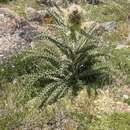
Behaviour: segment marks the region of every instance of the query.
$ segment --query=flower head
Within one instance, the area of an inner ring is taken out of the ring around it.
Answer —
[[[81,25],[83,18],[83,9],[79,6],[81,5],[71,4],[64,12],[66,24],[75,29],[79,29]]]

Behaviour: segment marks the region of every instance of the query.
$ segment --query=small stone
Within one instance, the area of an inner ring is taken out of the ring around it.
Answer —
[[[109,22],[102,23],[100,26],[104,27],[105,31],[112,32],[116,30],[117,28],[117,23],[113,21],[109,21]]]
[[[115,49],[120,49],[129,48],[130,46],[129,45],[119,44],[118,44]]]
[[[129,96],[127,95],[123,95],[123,99],[125,100],[129,99]]]
[[[42,17],[40,13],[33,8],[29,7],[25,8],[25,13],[27,17],[27,19],[31,21],[35,21],[42,22]]]

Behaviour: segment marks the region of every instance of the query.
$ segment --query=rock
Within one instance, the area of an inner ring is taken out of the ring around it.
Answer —
[[[97,36],[101,36],[105,31],[105,27],[101,26],[97,23],[94,21],[87,21],[89,22],[85,22],[83,23],[81,28],[84,30],[87,30],[93,27],[95,27],[95,29]]]
[[[90,20],[90,24],[86,24],[87,26],[85,27],[89,27],[88,28],[95,24],[96,25],[95,28],[97,36],[101,36],[104,32],[111,32],[116,31],[117,27],[117,23],[113,21],[111,21],[99,24],[100,23],[96,23],[93,21],[91,22]]]
[[[123,100],[125,100],[129,99],[129,96],[127,95],[123,95],[122,99],[123,97]]]
[[[42,23],[43,18],[42,14],[37,11],[33,8],[29,7],[27,7],[26,9],[25,7],[25,12],[26,16],[29,21],[37,21],[41,23]]]
[[[30,44],[32,39],[32,35],[34,28],[26,21],[22,19],[18,16],[12,11],[6,8],[0,8],[0,62],[2,59],[6,59],[7,56],[11,53],[17,52],[15,51],[18,49],[26,48],[30,47]]]
[[[7,32],[13,33],[16,29],[17,23],[20,19],[20,17],[19,17],[15,14],[16,13],[6,8],[0,8],[0,34],[6,33],[7,29],[9,31]]]
[[[47,11],[43,10],[39,11],[33,10],[35,9],[29,8],[27,9],[29,14],[29,11],[32,11],[29,17],[32,18],[28,21],[23,18],[18,17],[14,12],[8,9],[4,8],[0,8],[0,62],[1,62],[7,58],[10,54],[15,53],[17,50],[27,48],[31,48],[32,44],[31,44],[34,37],[35,36],[42,32],[43,32],[46,30],[41,23],[41,19],[43,18],[48,18],[48,16]],[[38,17],[35,17],[37,13],[40,17],[40,21]],[[45,22],[45,19],[44,20],[43,22]]]
[[[115,49],[120,49],[129,48],[130,46],[126,44],[126,43],[122,41],[123,42],[119,42],[116,47]]]
[[[114,106],[115,110],[123,112],[130,112],[130,107],[127,103],[119,102],[115,102]]]
[[[105,29],[105,31],[112,32],[116,30],[117,28],[117,23],[113,21],[109,21],[109,22],[102,23],[99,27],[101,27]]]
[[[30,42],[32,41],[32,39],[35,29],[36,28],[32,26],[31,23],[30,23],[25,20],[21,20],[19,23],[19,28],[18,32],[20,37],[24,39],[25,41]]]
[[[20,19],[20,17],[13,11],[7,8],[0,8],[0,14],[3,15],[8,15],[6,16],[10,17],[17,19]]]
[[[47,10],[38,10],[38,11],[30,7],[29,7],[25,9],[25,11],[27,18],[29,22],[39,22],[37,23],[43,25],[41,24],[46,23],[46,19],[50,17],[51,17]],[[52,8],[51,7],[51,9],[52,9]]]

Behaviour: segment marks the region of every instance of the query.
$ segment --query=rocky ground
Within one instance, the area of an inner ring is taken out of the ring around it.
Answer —
[[[41,31],[43,27],[41,26],[42,18],[43,17],[40,13],[36,12],[33,8],[28,8],[25,10],[28,16],[29,20],[25,20],[25,19],[20,17],[13,11],[7,8],[0,8],[0,60],[2,59],[6,59],[8,55],[12,53],[17,51],[17,50],[31,47],[31,44],[33,37]]]
[[[46,15],[46,11],[45,10],[37,11],[34,8],[28,7],[24,9],[25,14],[27,18],[27,19],[21,17],[16,14],[15,11],[13,11],[8,8],[0,8],[0,61],[2,61],[2,59],[5,59],[9,56],[8,55],[13,53],[20,49],[31,47],[31,43],[34,36],[38,33],[42,31],[43,31],[43,26],[41,25],[43,22]],[[49,1],[39,0],[37,2],[37,3],[42,5],[51,6]],[[57,0],[56,3],[56,4],[61,5],[63,1],[61,0]]]
[[[0,59],[5,59],[9,53],[11,53],[17,50],[18,49],[29,47],[31,42],[31,32],[33,29],[27,22],[23,20],[19,17],[16,15],[14,14],[16,13],[6,8],[0,8]]]

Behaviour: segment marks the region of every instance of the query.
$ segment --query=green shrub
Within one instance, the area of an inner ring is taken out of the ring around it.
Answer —
[[[24,120],[25,114],[24,112],[14,112],[12,113],[8,113],[8,115],[4,115],[4,116],[2,119],[0,116],[0,129],[5,130],[11,129],[19,127],[22,123],[23,118]]]
[[[106,64],[105,55],[102,53],[103,45],[100,41],[95,35],[94,25],[88,31],[78,30],[80,31],[73,30],[69,27],[65,25],[63,20],[60,15],[55,12],[48,12],[53,14],[54,20],[55,25],[51,25],[56,31],[55,33],[56,37],[52,35],[46,34],[48,33],[43,33],[37,36],[36,40],[39,39],[50,42],[54,46],[46,48],[42,51],[38,50],[31,50],[14,56],[3,65],[3,69],[0,70],[1,72],[0,78],[11,81],[15,78],[19,78],[20,82],[22,82],[24,91],[22,94],[22,97],[26,98],[26,101],[32,97],[39,96],[42,98],[42,102],[40,106],[41,108],[45,104],[53,103],[64,96],[64,95],[68,94],[72,96],[76,96],[80,90],[85,86],[90,96],[91,88],[95,89],[95,94],[97,94],[96,87],[100,88],[106,83],[110,83],[109,76],[109,70],[107,67],[108,65]]]
[[[126,99],[124,99],[124,102],[128,104],[129,106],[130,104],[130,98]]]
[[[95,94],[97,85],[101,87],[105,82],[109,82],[108,75],[107,67],[102,64],[104,64],[103,57],[104,59],[104,54],[99,53],[101,49],[98,46],[98,41],[94,39],[92,39],[92,35],[91,34],[91,38],[89,38],[90,34],[84,32],[84,34],[78,33],[76,35],[77,39],[76,41],[72,39],[73,38],[67,36],[66,31],[67,33],[68,29],[64,27],[63,28],[59,27],[56,29],[60,31],[58,33],[59,38],[57,37],[58,38],[44,34],[38,36],[50,41],[54,46],[55,47],[45,48],[43,52],[33,50],[31,51],[26,52],[26,54],[18,56],[16,56],[16,60],[14,60],[13,69],[11,73],[10,67],[8,67],[4,70],[7,72],[7,78],[9,75],[9,78],[13,76],[15,77],[20,76],[24,84],[25,92],[29,93],[29,89],[33,94],[33,90],[37,91],[39,87],[41,92],[42,90],[41,96],[43,100],[42,107],[44,103],[46,104],[54,102],[58,99],[64,96],[65,94],[70,93],[74,96],[77,95],[78,91],[85,85],[89,85],[96,84],[96,85],[92,85],[94,86]],[[90,92],[91,87],[87,87],[88,92]],[[36,96],[34,93],[32,96]],[[63,31],[62,29],[64,29],[64,33]]]

